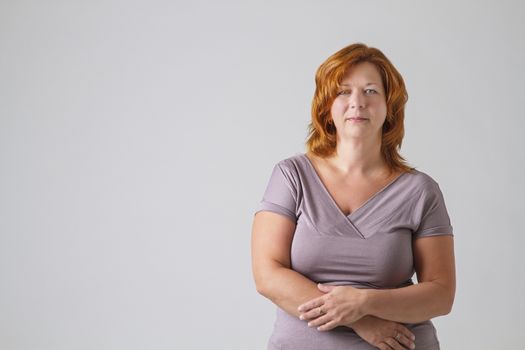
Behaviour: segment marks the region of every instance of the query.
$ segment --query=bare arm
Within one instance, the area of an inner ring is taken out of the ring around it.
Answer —
[[[413,241],[414,262],[419,284],[396,289],[382,290],[367,290],[367,296],[363,313],[398,322],[415,323],[425,321],[437,316],[448,314],[452,309],[455,293],[455,261],[452,234],[418,238]]]
[[[261,211],[256,214],[253,222],[252,233],[252,269],[257,291],[289,314],[299,317],[298,306],[302,303],[325,294],[317,288],[316,283],[290,268],[290,254],[291,244],[295,230],[295,223],[290,219],[282,215],[266,211]]]
[[[455,292],[455,269],[453,247],[453,236],[448,235],[417,238],[413,243],[414,260],[419,283],[411,286],[395,289],[359,289],[349,286],[330,286],[327,294],[309,301],[300,307],[303,318],[309,320],[312,325],[324,330],[329,330],[339,325],[344,325],[351,323],[365,315],[374,316],[388,321],[407,323],[417,323],[425,321],[437,316],[448,314],[452,308]],[[319,316],[317,309],[321,307],[325,312],[324,316]]]
[[[260,211],[255,216],[252,229],[252,269],[257,291],[289,314],[299,317],[298,306],[312,299],[326,294],[318,289],[316,283],[297,272],[291,269],[290,258],[290,252],[291,244],[295,230],[295,223],[285,216],[266,211]],[[371,316],[366,316],[347,327],[358,324],[361,320],[375,318]]]
[[[290,258],[290,252],[291,244],[295,230],[295,223],[288,217],[268,211],[260,211],[255,216],[252,229],[252,268],[257,291],[289,314],[299,317],[298,306],[307,301],[325,294],[318,288],[316,283],[297,272],[291,269]],[[380,349],[400,348],[401,344],[409,348],[413,348],[414,335],[406,326],[370,315],[366,315],[355,321],[343,325],[354,329],[364,340]]]

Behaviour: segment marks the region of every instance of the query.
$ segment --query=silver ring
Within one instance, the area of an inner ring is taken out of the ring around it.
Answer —
[[[398,341],[399,341],[400,333],[397,333],[395,337],[395,340]]]

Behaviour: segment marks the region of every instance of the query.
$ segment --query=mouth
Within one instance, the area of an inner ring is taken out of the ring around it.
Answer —
[[[368,120],[368,118],[358,117],[349,117],[351,118],[346,118],[345,121],[364,121]]]

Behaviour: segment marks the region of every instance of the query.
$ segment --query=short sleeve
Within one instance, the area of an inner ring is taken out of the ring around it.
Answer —
[[[265,210],[273,212],[287,216],[295,222],[297,221],[296,209],[297,197],[297,191],[295,187],[291,172],[284,166],[283,162],[278,162],[274,167],[265,191],[256,213],[260,211]]]
[[[453,235],[453,227],[452,227],[445,203],[443,195],[437,182],[431,180],[425,184],[423,191],[419,200],[416,212],[419,212],[419,224],[413,235],[413,238],[417,238],[429,236],[446,235]]]

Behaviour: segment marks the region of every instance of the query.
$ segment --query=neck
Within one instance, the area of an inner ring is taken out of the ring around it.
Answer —
[[[377,139],[367,138],[338,139],[336,153],[328,159],[343,175],[353,177],[370,177],[381,176],[389,172],[381,152],[381,138]]]

